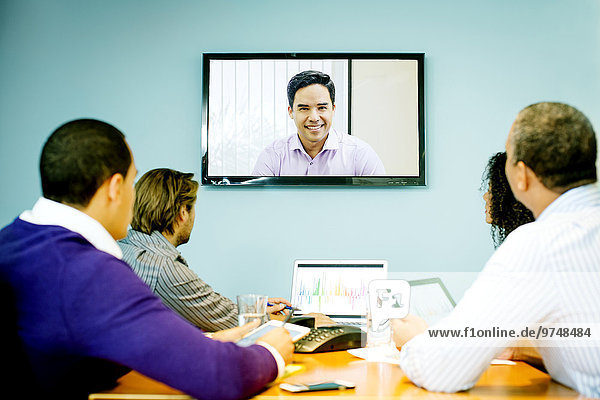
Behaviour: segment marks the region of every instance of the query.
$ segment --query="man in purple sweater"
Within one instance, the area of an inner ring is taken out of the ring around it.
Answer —
[[[7,345],[22,351],[18,362],[24,366],[20,376],[29,379],[27,389],[63,398],[84,398],[88,392],[105,389],[130,368],[201,399],[235,399],[249,396],[282,374],[285,363],[291,360],[293,345],[287,331],[281,328],[264,335],[256,346],[242,347],[224,340],[237,338],[246,329],[236,328],[222,334],[221,341],[211,339],[166,307],[121,259],[122,253],[115,241],[124,237],[131,218],[135,193],[133,187],[136,170],[131,152],[121,132],[109,124],[89,119],[68,122],[56,130],[47,141],[42,151],[40,167],[43,194],[31,211],[26,211],[0,232],[0,282],[4,296],[11,299],[1,305],[14,313],[17,343]]]

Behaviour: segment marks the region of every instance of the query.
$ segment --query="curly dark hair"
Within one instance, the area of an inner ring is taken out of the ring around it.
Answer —
[[[521,203],[514,197],[505,174],[505,166],[507,158],[506,152],[499,152],[491,157],[488,162],[483,175],[482,184],[482,190],[488,190],[489,194],[491,225],[491,235],[495,247],[499,246],[511,232],[520,226],[535,220],[533,214]]]

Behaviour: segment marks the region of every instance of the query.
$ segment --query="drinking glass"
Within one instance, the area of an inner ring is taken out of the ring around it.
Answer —
[[[238,315],[238,322],[240,326],[258,319],[261,324],[267,321],[267,316],[266,312],[268,299],[266,295],[251,294],[237,295]]]
[[[391,321],[388,319],[384,319],[374,320],[371,312],[367,312],[367,342],[366,347],[372,347],[389,346],[393,343],[392,338]]]

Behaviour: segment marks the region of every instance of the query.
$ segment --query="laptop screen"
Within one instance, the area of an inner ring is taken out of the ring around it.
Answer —
[[[304,314],[314,312],[322,313],[332,317],[360,317],[366,315],[368,284],[372,279],[387,279],[387,261],[379,260],[296,260],[294,267],[294,272],[291,301],[294,306],[300,308],[299,314]]]
[[[419,280],[409,281],[411,287],[410,308],[409,312],[422,318],[427,322],[429,326],[433,325],[448,315],[453,310],[455,303],[447,289],[439,277]]]

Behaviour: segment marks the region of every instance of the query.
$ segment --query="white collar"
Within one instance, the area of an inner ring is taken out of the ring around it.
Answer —
[[[82,236],[95,247],[100,250],[112,255],[118,259],[122,259],[122,251],[114,239],[102,225],[96,220],[84,213],[74,208],[61,203],[56,202],[43,197],[40,197],[31,210],[25,211],[18,217],[22,220],[37,225],[51,225],[63,227]]]

